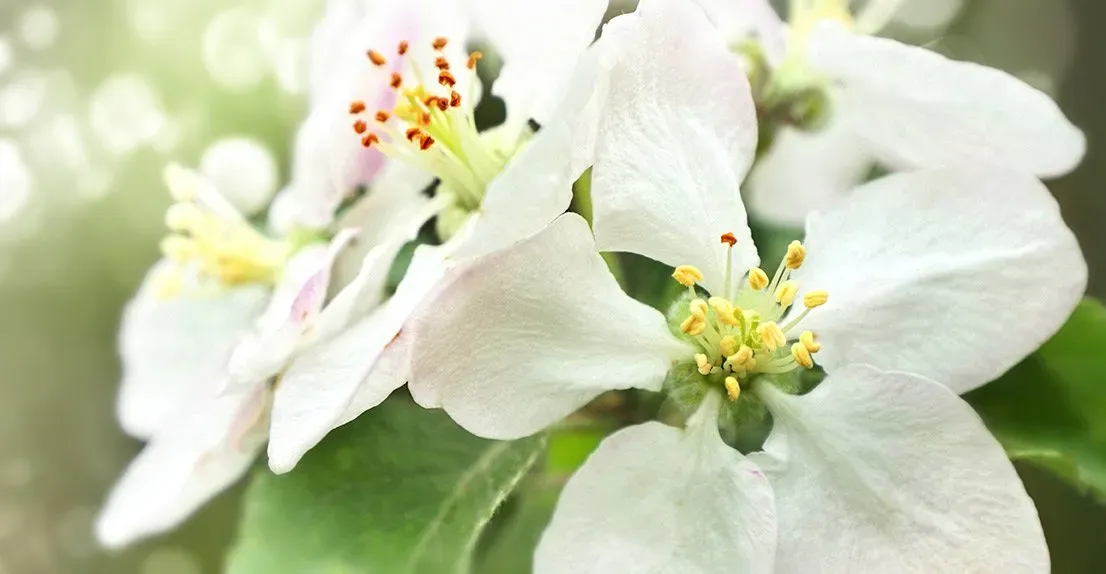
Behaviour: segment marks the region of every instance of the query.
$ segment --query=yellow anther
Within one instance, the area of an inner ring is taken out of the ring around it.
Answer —
[[[723,356],[729,356],[735,354],[741,346],[737,339],[730,335],[727,335],[722,338],[719,345],[719,349]]]
[[[750,269],[748,277],[748,285],[755,291],[760,291],[766,288],[769,283],[769,279],[766,273],[758,267]]]
[[[697,369],[700,374],[705,376],[710,374],[713,368],[713,366],[705,354],[700,353],[695,355],[695,360],[697,365]]]
[[[689,304],[689,308],[691,315],[705,321],[707,316],[708,306],[707,302],[700,298],[695,298]]]
[[[724,382],[728,398],[731,402],[735,401],[739,398],[741,390],[738,380],[734,377],[731,376],[726,378]]]
[[[821,290],[814,290],[805,294],[803,299],[805,307],[812,309],[820,306],[826,303],[828,299],[828,292]]]
[[[735,308],[729,300],[721,297],[711,297],[708,301],[710,305],[715,311],[720,322],[726,325],[735,326],[740,323],[734,316]]]
[[[815,341],[814,334],[810,331],[805,331],[800,334],[799,341],[810,353],[815,353],[821,350],[821,345]]]
[[[687,287],[691,287],[704,278],[702,272],[696,267],[688,265],[682,265],[675,268],[672,277],[679,283]]]
[[[794,270],[799,269],[806,257],[806,249],[798,240],[790,242],[785,257],[785,264],[788,269]]]
[[[685,319],[680,326],[681,331],[692,336],[697,336],[701,334],[705,331],[706,325],[705,319],[692,315]]]
[[[202,178],[195,172],[176,164],[170,164],[165,169],[163,174],[164,180],[171,196],[175,201],[182,202],[192,201],[198,196],[199,190],[203,183]]]
[[[732,366],[746,366],[752,359],[753,355],[753,351],[748,345],[741,345],[739,349],[728,357],[728,360]]]
[[[197,229],[202,226],[205,219],[203,211],[193,203],[173,203],[166,212],[165,217],[165,224],[172,231],[189,231]]]
[[[782,331],[775,322],[770,321],[760,325],[757,329],[759,335],[762,343],[769,352],[773,352],[786,345],[786,338]]]
[[[791,345],[791,352],[792,356],[797,363],[805,368],[810,369],[813,367],[814,363],[810,353],[803,343],[797,342]]]
[[[798,283],[789,280],[782,283],[777,289],[774,296],[777,303],[784,307],[788,307],[793,303],[798,291]]]

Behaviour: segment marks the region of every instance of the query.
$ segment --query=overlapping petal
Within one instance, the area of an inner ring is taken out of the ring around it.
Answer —
[[[616,46],[618,58],[610,73],[608,104],[599,128],[592,182],[596,243],[604,251],[631,251],[674,266],[686,264],[698,266],[706,276],[704,287],[720,291],[724,282],[725,252],[718,240],[723,233],[734,233],[738,239],[735,261],[743,269],[758,263],[738,189],[753,159],[757,134],[757,119],[751,93],[740,59],[729,51],[718,32],[701,11],[675,0],[644,0],[635,12],[612,20],[604,30],[605,40]]]
[[[828,572],[1049,572],[1049,556],[1036,510],[1003,450],[968,404],[937,382],[908,374],[883,372],[862,364],[837,370],[811,393],[796,398],[765,384],[756,388],[773,413],[774,427],[762,453],[750,457],[766,471],[774,489],[779,525],[778,573]]]
[[[760,44],[770,65],[778,65],[783,59],[786,53],[787,30],[776,11],[767,0],[696,0],[730,45],[737,46],[746,41],[755,41]]]
[[[996,378],[1042,344],[1064,323],[1086,290],[1087,269],[1076,239],[1064,223],[1057,204],[1043,184],[1031,176],[997,170],[980,168],[896,174],[860,187],[836,208],[808,219],[806,264],[792,276],[806,289],[825,289],[830,293],[829,303],[812,311],[801,327],[814,331],[824,345],[817,358],[831,373],[839,366],[857,362],[924,375],[963,393]]]
[[[539,574],[605,573],[609,572],[695,574],[707,572],[771,573],[777,538],[773,491],[764,474],[751,462],[721,440],[716,423],[720,396],[713,392],[685,431],[654,422],[626,428],[606,438],[566,485],[551,522],[535,553],[535,572]]]
[[[445,280],[449,283],[413,323],[411,392],[440,399],[441,406],[462,426],[481,437],[507,439],[530,435],[570,414],[604,391],[636,387],[658,391],[673,357],[685,349],[669,332],[662,315],[623,294],[595,248],[586,222],[572,213],[558,218],[547,229],[511,247],[464,265]]]

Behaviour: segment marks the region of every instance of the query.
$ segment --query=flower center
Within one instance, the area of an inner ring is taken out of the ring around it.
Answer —
[[[167,298],[178,295],[184,285],[184,279],[193,273],[202,282],[210,282],[222,287],[232,287],[247,284],[274,285],[282,268],[294,250],[294,245],[289,241],[272,239],[253,228],[233,206],[197,174],[176,166],[170,166],[166,171],[166,183],[175,202],[166,212],[166,224],[171,232],[161,240],[160,246],[163,256],[174,265],[157,277],[159,295]]]
[[[703,299],[695,290],[695,284],[703,279],[701,271],[691,266],[678,266],[672,275],[675,280],[688,288],[691,297],[680,330],[701,348],[693,359],[700,374],[709,382],[723,386],[731,401],[737,400],[744,385],[756,374],[782,374],[801,367],[809,369],[814,367],[812,355],[821,349],[812,332],[798,330],[799,325],[811,310],[825,303],[829,297],[825,291],[810,291],[801,299],[805,309],[782,325],[780,323],[794,304],[799,290],[798,284],[790,279],[790,274],[801,266],[806,256],[806,250],[799,241],[792,242],[772,279],[760,268],[749,269],[736,289],[732,288],[730,264],[735,237],[729,233],[722,236],[722,242],[727,245],[726,293]]]
[[[433,68],[408,55],[408,42],[399,43],[394,57],[403,60],[393,70],[410,69],[407,77],[398,71],[391,72],[387,89],[394,91],[396,104],[390,109],[368,110],[364,101],[351,102],[349,112],[356,117],[353,128],[364,147],[377,149],[391,158],[403,161],[434,176],[442,182],[439,191],[452,194],[457,204],[469,211],[479,208],[486,185],[497,176],[527,134],[522,135],[515,141],[500,141],[492,135],[478,132],[473,115],[479,83],[476,72],[477,63],[482,57],[481,52],[472,52],[462,66],[455,66],[443,51],[449,40],[441,36],[432,42]],[[388,65],[388,56],[371,49],[367,54],[371,64],[381,69]],[[467,95],[460,94],[461,86],[467,86]]]

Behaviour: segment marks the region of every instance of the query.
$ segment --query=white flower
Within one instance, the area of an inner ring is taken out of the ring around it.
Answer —
[[[760,37],[767,64],[763,105],[787,105],[792,100],[807,102],[811,93],[829,91],[828,125],[822,131],[806,132],[784,125],[750,179],[751,207],[757,215],[785,223],[800,223],[808,212],[831,204],[867,175],[870,166],[877,162],[894,170],[988,164],[1046,177],[1061,176],[1074,168],[1085,154],[1085,138],[1048,96],[1007,73],[973,63],[953,61],[929,50],[873,36],[894,13],[899,1],[870,1],[854,21],[844,0],[800,0],[791,3],[789,28],[765,12],[772,10],[764,0],[747,0],[738,3],[698,0],[734,46]],[[797,202],[806,209],[794,209]]]
[[[1001,448],[955,391],[969,390],[1000,374],[1038,346],[1062,324],[1083,293],[1087,267],[1048,190],[1031,177],[991,168],[937,170],[891,176],[857,189],[836,208],[809,218],[805,245],[794,243],[773,277],[761,271],[737,189],[755,149],[755,112],[740,65],[701,15],[672,0],[648,0],[607,28],[620,47],[609,77],[609,105],[600,122],[592,181],[595,241],[582,219],[569,214],[511,248],[483,256],[462,270],[446,273],[452,287],[437,294],[413,326],[411,388],[416,397],[430,397],[470,432],[506,440],[540,431],[606,391],[631,388],[660,391],[664,380],[703,400],[683,431],[653,423],[624,429],[606,440],[571,480],[536,554],[536,572],[891,571],[1048,571],[1048,555],[1035,510]],[[662,315],[623,294],[595,249],[635,252],[673,266],[677,280],[706,289],[710,297],[692,291],[676,316],[680,334],[669,330]],[[723,443],[716,428],[724,409],[753,408],[765,404],[776,422],[764,452],[747,458]],[[812,365],[815,356],[829,376],[814,392],[795,397],[786,373]]]
[[[438,217],[438,229],[451,239],[441,247],[419,247],[409,270],[393,297],[373,312],[346,319],[347,331],[323,346],[299,340],[300,332],[317,339],[323,328],[283,321],[248,354],[262,360],[235,360],[245,381],[255,372],[282,373],[274,404],[268,460],[274,472],[286,472],[329,431],[379,403],[407,380],[409,341],[404,328],[413,312],[427,309],[423,303],[426,295],[449,286],[439,282],[447,268],[460,268],[471,258],[495,251],[537,231],[565,211],[571,199],[571,185],[589,164],[604,60],[600,49],[585,53],[606,6],[606,0],[573,0],[542,10],[475,1],[476,20],[490,40],[499,46],[507,63],[492,91],[505,99],[509,122],[491,132],[477,133],[473,116],[480,54],[458,54],[464,39],[448,35],[452,21],[430,9],[409,36],[402,27],[392,27],[382,40],[357,54],[391,99],[385,105],[355,93],[338,111],[346,120],[341,136],[384,154],[392,166],[405,166],[409,176],[407,188],[416,193],[432,179],[439,180],[433,205]],[[526,121],[534,117],[542,124],[535,135]],[[299,356],[289,363],[287,349]],[[414,2],[409,8],[426,7]],[[280,331],[292,333],[286,340]]]
[[[267,438],[270,406],[273,401],[272,372],[253,364],[239,365],[251,359],[282,366],[296,346],[307,345],[292,334],[290,326],[319,325],[314,337],[324,342],[346,328],[361,310],[379,304],[388,268],[398,249],[432,213],[427,199],[382,187],[343,217],[329,245],[323,232],[300,232],[288,237],[270,237],[255,229],[206,181],[191,171],[170,167],[166,178],[175,200],[165,219],[172,233],[161,243],[165,258],[154,267],[125,313],[121,336],[124,377],[119,400],[119,413],[124,430],[149,442],[114,489],[97,523],[97,535],[104,544],[117,547],[173,527],[245,473]],[[357,299],[348,294],[321,308],[338,255],[363,257],[367,263],[355,283]],[[259,338],[254,329],[275,339],[269,355],[251,355]]]

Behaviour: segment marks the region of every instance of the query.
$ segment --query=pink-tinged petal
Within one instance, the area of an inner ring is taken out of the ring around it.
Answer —
[[[595,248],[586,222],[575,214],[565,214],[541,232],[506,249],[459,264],[450,270],[435,298],[426,301],[409,326],[412,338],[410,387],[420,402],[441,404],[445,411],[470,432],[487,438],[512,439],[532,434],[559,420],[607,390],[631,388],[659,390],[673,358],[689,351],[669,332],[662,315],[624,295]]]
[[[994,572],[1049,573],[1049,554],[1035,508],[1004,451],[968,404],[937,382],[904,373],[883,372],[866,365],[852,365],[833,373],[818,387],[804,396],[789,396],[767,384],[752,387],[772,412],[774,425],[763,452],[749,456],[765,470],[774,490],[779,524],[779,543],[776,573],[929,572]]]
[[[705,288],[720,293],[725,280],[726,251],[719,238],[729,232],[738,237],[734,264],[743,270],[759,262],[738,189],[753,159],[757,137],[756,107],[740,59],[732,53],[703,13],[678,0],[644,0],[636,12],[615,18],[605,27],[603,37],[617,50],[618,58],[610,73],[608,102],[599,127],[592,181],[595,239],[601,251],[631,251],[673,266],[694,265],[703,270]]]

